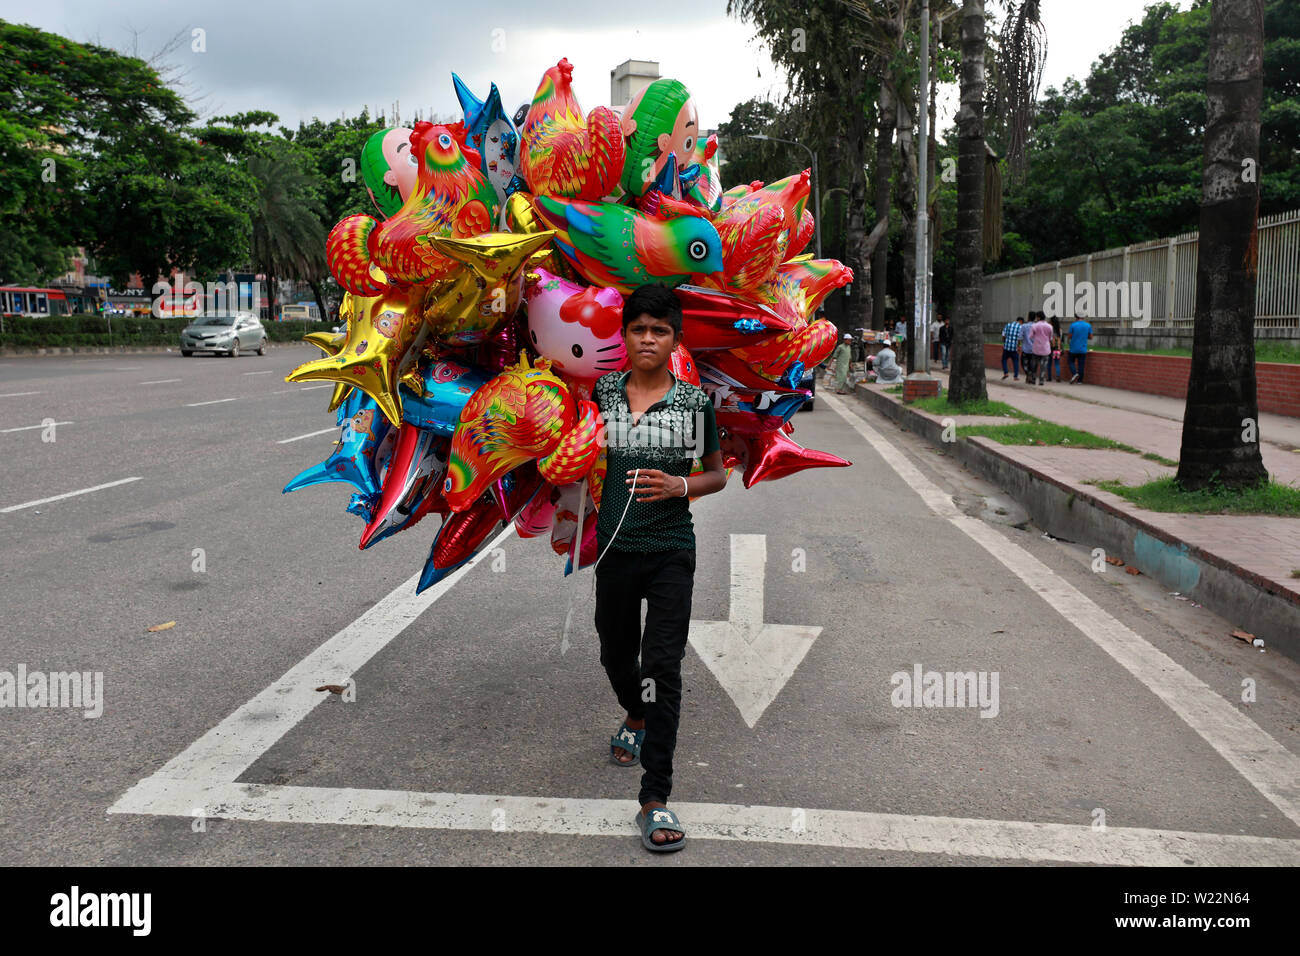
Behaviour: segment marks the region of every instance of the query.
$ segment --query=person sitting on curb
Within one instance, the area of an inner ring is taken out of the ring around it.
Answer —
[[[874,368],[875,379],[876,383],[885,385],[900,384],[904,381],[903,373],[896,360],[896,355],[886,340],[880,351],[875,355]]]

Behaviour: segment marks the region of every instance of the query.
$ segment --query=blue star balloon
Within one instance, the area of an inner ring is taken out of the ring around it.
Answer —
[[[503,210],[506,198],[520,186],[516,177],[518,134],[509,116],[505,113],[497,86],[493,83],[486,101],[480,101],[454,72],[452,77],[457,97],[464,112],[464,126],[468,140],[480,156],[481,170],[493,187]]]

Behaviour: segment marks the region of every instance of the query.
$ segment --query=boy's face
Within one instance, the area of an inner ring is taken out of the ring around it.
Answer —
[[[643,372],[653,372],[667,364],[679,339],[667,319],[661,319],[642,313],[623,329],[624,340],[630,365]]]

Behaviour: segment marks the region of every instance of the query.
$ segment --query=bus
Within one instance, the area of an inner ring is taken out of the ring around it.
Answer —
[[[97,298],[80,288],[73,288],[0,286],[0,314],[33,317],[61,316],[76,313],[95,313]]]
[[[280,306],[279,321],[306,321],[315,322],[322,321],[317,303],[299,303]]]

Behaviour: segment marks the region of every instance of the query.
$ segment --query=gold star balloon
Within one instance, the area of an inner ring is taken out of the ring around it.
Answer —
[[[374,399],[390,423],[401,422],[401,401],[397,386],[403,371],[403,360],[414,344],[418,355],[419,342],[424,333],[418,302],[420,293],[418,289],[409,291],[392,291],[377,297],[353,297],[346,339],[338,353],[301,365],[286,377],[287,382],[330,381],[359,388]]]
[[[507,233],[489,233],[467,238],[433,237],[429,240],[440,253],[464,265],[452,276],[425,285],[422,307],[424,321],[433,337],[441,344],[452,347],[478,345],[490,338],[502,321],[516,313],[523,298],[524,277],[530,266],[530,257],[551,242],[555,230],[546,230],[526,235]]]
[[[549,226],[537,210],[534,197],[523,191],[516,191],[507,199],[504,209],[505,223],[510,232],[522,235],[530,235],[548,231]],[[573,278],[567,267],[567,260],[556,254],[554,248],[548,245],[541,248],[531,256],[531,268],[544,268],[556,275],[568,278]]]
[[[337,355],[346,340],[346,333],[320,332],[311,332],[304,335],[304,340],[318,348],[327,356]],[[351,384],[336,383],[326,411],[336,411],[352,389]],[[345,293],[343,304],[340,310],[340,315],[349,316],[352,308],[352,293]]]

